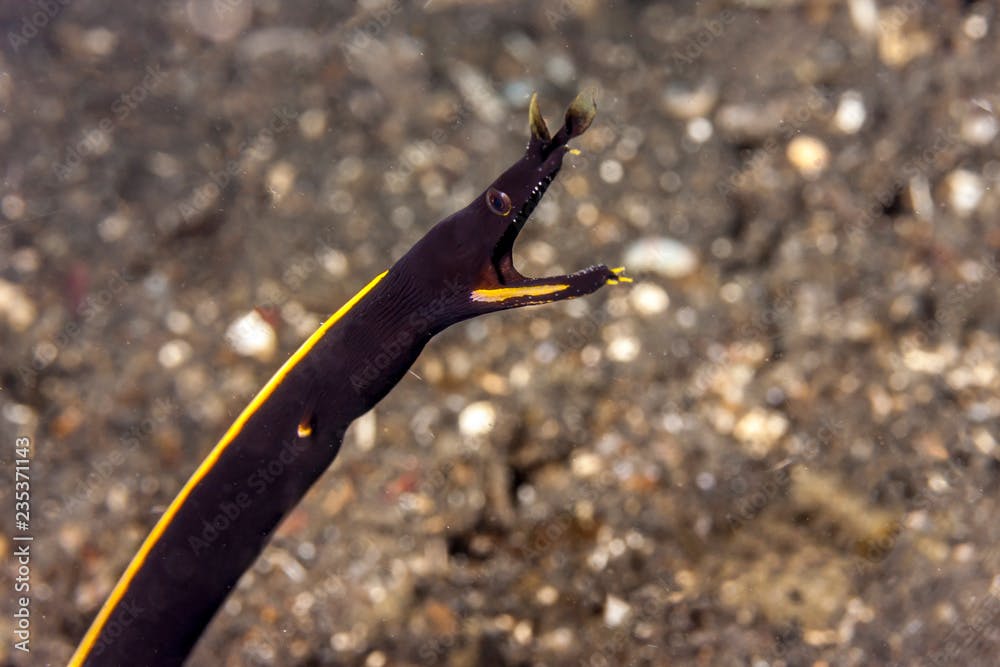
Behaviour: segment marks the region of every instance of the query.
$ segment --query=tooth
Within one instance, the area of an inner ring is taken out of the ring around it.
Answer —
[[[571,137],[579,136],[588,129],[597,113],[596,99],[597,89],[592,87],[581,92],[570,105],[566,112],[566,125],[570,132]]]
[[[537,99],[537,93],[533,93],[529,105],[529,122],[532,136],[542,141],[547,142],[551,141],[551,136],[543,117],[539,109]]]

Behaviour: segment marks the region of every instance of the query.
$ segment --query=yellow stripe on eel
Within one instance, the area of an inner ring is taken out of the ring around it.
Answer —
[[[519,287],[510,287],[487,289],[477,289],[472,292],[472,299],[476,301],[489,302],[501,302],[513,298],[529,296],[542,296],[551,294],[565,290],[570,286],[566,284],[554,284],[550,285],[535,285]]]
[[[193,490],[211,470],[229,445],[257,410],[271,395],[284,378],[340,318],[359,302],[389,271],[385,271],[373,279],[321,325],[281,367],[243,411],[200,465],[157,522],[115,586],[69,662],[69,667],[79,667],[90,657],[91,651],[109,618],[124,595],[156,544]],[[299,428],[299,437],[306,437],[309,433],[303,435],[301,424]]]

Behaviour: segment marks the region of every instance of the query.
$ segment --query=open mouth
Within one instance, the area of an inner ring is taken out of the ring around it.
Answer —
[[[522,284],[530,280],[523,275],[513,266],[513,245],[516,238],[527,222],[529,217],[536,207],[555,178],[561,166],[557,166],[535,185],[529,196],[513,217],[510,223],[496,245],[492,254],[492,264],[496,272],[499,285]]]
[[[529,123],[532,135],[524,158],[505,173],[506,177],[531,174],[537,180],[512,217],[492,250],[489,274],[485,281],[489,285],[473,291],[472,300],[493,303],[502,302],[511,306],[538,303],[588,294],[604,285],[631,281],[622,274],[623,268],[610,269],[603,265],[595,265],[568,275],[531,278],[522,275],[515,267],[513,261],[513,246],[518,235],[557,175],[567,152],[577,152],[567,148],[567,143],[584,132],[590,125],[596,113],[596,104],[592,93],[581,93],[567,109],[564,124],[555,135],[551,135],[538,109],[537,100],[533,95],[529,109]]]
[[[509,224],[495,246],[492,254],[491,261],[498,285],[504,287],[519,287],[566,286],[594,274],[605,274],[609,271],[604,265],[594,265],[570,274],[534,278],[526,277],[515,268],[513,261],[513,246],[518,235],[527,223],[530,217],[561,169],[562,157],[568,149],[557,146],[553,152],[560,154],[548,156],[540,170],[545,172],[545,176],[541,178],[533,188],[525,201],[513,216]],[[619,272],[614,270],[610,279],[614,280]]]

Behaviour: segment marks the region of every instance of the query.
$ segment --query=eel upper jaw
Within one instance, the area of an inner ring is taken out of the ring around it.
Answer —
[[[526,277],[517,270],[513,263],[513,245],[518,235],[527,222],[529,217],[534,210],[557,175],[561,165],[557,163],[555,167],[544,174],[531,191],[528,197],[514,214],[494,248],[491,259],[491,263],[496,275],[497,284],[505,286],[512,285],[530,284],[533,280]]]
[[[513,247],[517,237],[528,221],[530,217],[561,169],[562,157],[569,150],[564,146],[559,146],[546,158],[543,168],[539,168],[540,177],[526,199],[516,212],[511,215],[511,219],[493,250],[491,259],[492,277],[498,287],[523,287],[571,283],[591,273],[605,273],[609,270],[604,265],[595,265],[571,274],[533,278],[525,276],[513,265]]]

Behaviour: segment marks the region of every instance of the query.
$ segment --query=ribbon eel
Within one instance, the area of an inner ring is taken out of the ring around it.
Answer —
[[[594,95],[582,92],[566,110],[564,126],[552,137],[533,95],[529,109],[530,138],[524,154],[469,205],[438,223],[388,270],[373,279],[331,317],[293,354],[242,412],[179,492],[138,550],[72,656],[69,665],[181,665],[224,600],[267,543],[275,528],[334,460],[348,424],[377,404],[407,372],[427,342],[448,326],[490,312],[574,298],[592,293],[605,285],[630,282],[620,267],[594,266],[569,275],[543,278],[526,278],[513,266],[512,249],[516,237],[559,171],[570,140],[586,131],[596,114]]]

